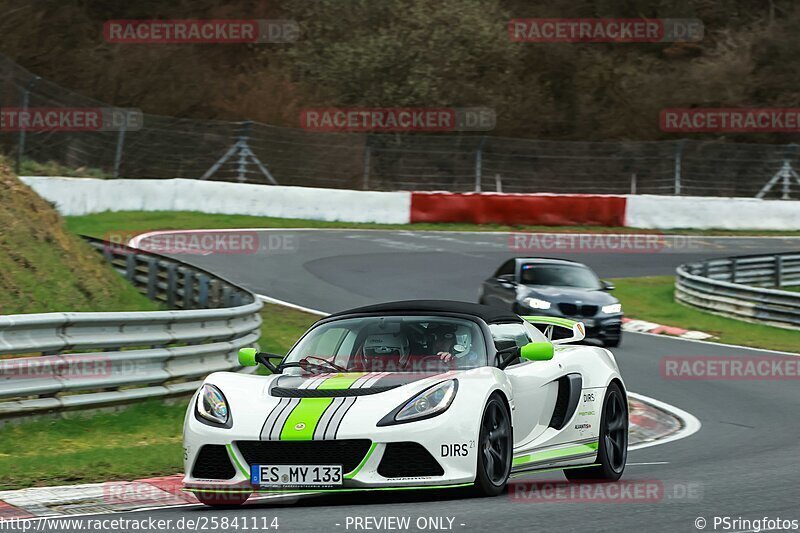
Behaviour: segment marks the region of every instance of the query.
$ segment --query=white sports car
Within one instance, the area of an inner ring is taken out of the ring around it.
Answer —
[[[502,493],[510,475],[544,469],[563,468],[567,479],[619,480],[626,464],[628,424],[626,392],[613,354],[602,347],[564,344],[583,339],[583,324],[555,317],[521,317],[510,312],[478,304],[443,301],[405,301],[368,306],[332,315],[314,324],[284,358],[243,348],[238,355],[242,366],[259,366],[257,374],[223,372],[210,374],[189,405],[184,428],[185,487],[207,505],[241,505],[252,493],[432,488],[472,485],[478,494],[495,495]],[[552,341],[552,327],[565,327],[574,331],[571,338]],[[543,334],[534,324],[545,327]]]

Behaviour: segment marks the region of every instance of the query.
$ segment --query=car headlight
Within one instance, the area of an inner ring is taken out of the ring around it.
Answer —
[[[410,400],[387,415],[377,425],[383,426],[429,418],[440,414],[448,409],[452,403],[458,388],[458,380],[448,380],[429,387],[418,394]]]
[[[622,309],[621,304],[617,303],[618,304],[613,304],[607,305],[602,307],[602,311],[607,314],[614,314],[621,313]]]
[[[206,420],[218,424],[223,425],[227,425],[230,419],[230,414],[227,402],[221,391],[215,385],[205,384],[202,388],[197,398],[196,407],[196,411],[199,416]]]
[[[543,310],[550,309],[552,304],[547,301],[535,298],[527,298],[522,301],[525,305],[533,309],[539,309]]]

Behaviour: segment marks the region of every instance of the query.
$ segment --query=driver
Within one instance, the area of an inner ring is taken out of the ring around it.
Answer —
[[[409,342],[403,333],[397,333],[381,333],[368,335],[365,340],[361,351],[363,355],[361,363],[365,370],[376,371],[396,371],[403,366],[410,353]]]
[[[434,350],[441,361],[446,362],[455,361],[458,366],[469,366],[477,362],[478,356],[472,349],[472,335],[470,329],[466,326],[460,325],[444,324],[437,327],[434,332],[435,338],[433,345]]]

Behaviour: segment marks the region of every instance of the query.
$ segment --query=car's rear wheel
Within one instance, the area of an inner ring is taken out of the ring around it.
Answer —
[[[195,495],[199,501],[201,503],[208,506],[216,507],[239,506],[245,503],[249,497],[251,493],[227,492],[221,491],[223,492],[196,492]]]
[[[511,471],[513,447],[513,440],[511,418],[507,407],[498,395],[494,394],[489,399],[484,410],[480,430],[477,458],[477,473],[475,487],[477,495],[494,496],[501,494],[505,488]]]
[[[595,466],[563,470],[566,478],[571,481],[596,480],[617,481],[621,476],[625,467],[627,456],[628,434],[628,413],[627,404],[621,389],[617,383],[611,383],[607,389],[603,405],[600,426],[598,453]]]

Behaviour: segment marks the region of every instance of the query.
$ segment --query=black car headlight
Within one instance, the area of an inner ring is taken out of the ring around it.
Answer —
[[[196,414],[199,419],[221,426],[228,426],[230,421],[230,413],[227,401],[225,397],[217,387],[209,384],[204,384],[197,397],[196,404]]]
[[[622,312],[622,307],[620,303],[615,303],[617,304],[611,304],[603,306],[602,309],[603,313],[610,314],[617,314]]]
[[[378,426],[384,426],[405,423],[434,417],[446,411],[454,400],[458,387],[456,379],[441,382],[424,390],[388,414],[378,422]]]

